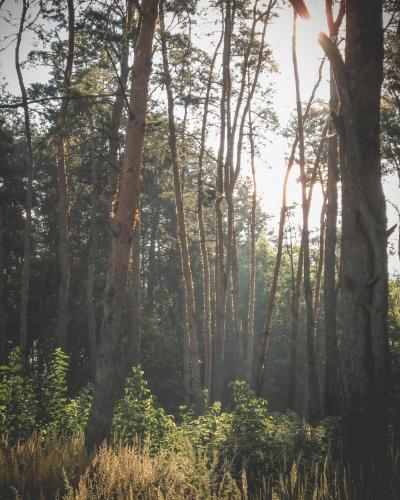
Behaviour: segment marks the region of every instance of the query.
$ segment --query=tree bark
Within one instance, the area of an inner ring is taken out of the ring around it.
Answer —
[[[65,351],[67,347],[68,309],[70,274],[70,268],[68,244],[68,214],[69,210],[68,195],[68,185],[66,169],[65,152],[65,141],[69,99],[69,88],[71,83],[75,41],[74,26],[75,20],[73,0],[68,0],[68,50],[63,85],[63,90],[65,99],[62,100],[61,106],[57,120],[57,162],[58,184],[58,245],[59,277],[58,316],[56,338],[57,345]]]
[[[25,229],[24,227],[24,255],[21,282],[20,313],[19,336],[19,344],[23,359],[26,359],[27,354],[27,322],[31,257],[32,210],[33,198],[32,186],[34,167],[34,161],[32,139],[31,127],[27,95],[23,77],[20,65],[20,46],[26,18],[26,14],[29,6],[27,0],[23,0],[23,5],[15,52],[15,65],[21,94],[24,113],[24,121],[27,156],[27,173],[26,196]]]
[[[141,26],[135,51],[135,56],[132,74],[132,94],[130,100],[130,107],[132,115],[129,120],[126,133],[125,152],[117,197],[111,216],[113,239],[110,267],[107,279],[102,326],[98,351],[93,402],[85,436],[86,447],[90,450],[99,445],[110,436],[113,413],[116,400],[122,393],[125,375],[119,368],[121,364],[119,357],[122,334],[122,321],[132,236],[137,216],[138,201],[140,189],[140,177],[145,131],[149,83],[153,51],[152,47],[158,12],[158,0],[143,0],[141,7],[142,14]]]
[[[180,244],[181,264],[185,287],[184,288],[184,300],[186,304],[187,316],[187,327],[189,340],[191,369],[192,395],[193,401],[199,402],[201,398],[201,384],[198,343],[198,337],[195,313],[195,298],[187,231],[186,226],[186,219],[184,209],[177,146],[174,107],[174,101],[171,84],[171,74],[170,74],[164,21],[163,6],[163,0],[160,3],[160,27],[163,63],[168,105],[169,142],[173,172],[175,197],[178,225],[178,237]]]
[[[383,76],[383,49],[382,4],[381,0],[349,0],[346,4],[346,64],[336,46],[326,35],[321,33],[319,41],[330,60],[334,74],[341,106],[341,138],[345,151],[345,164],[342,170],[342,273],[341,286],[342,336],[339,352],[339,367],[344,416],[344,454],[349,463],[353,481],[362,489],[364,484],[369,491],[360,491],[362,498],[383,497],[387,444],[388,380],[389,360],[387,324],[388,293],[386,211],[381,179],[379,130],[381,85]]]

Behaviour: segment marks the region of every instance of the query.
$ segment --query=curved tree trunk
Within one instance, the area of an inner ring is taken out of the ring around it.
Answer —
[[[255,378],[255,389],[258,395],[261,393],[265,370],[267,358],[269,342],[271,336],[272,324],[272,318],[276,295],[282,257],[283,245],[283,241],[287,211],[286,194],[288,179],[294,163],[296,150],[298,145],[299,137],[298,132],[294,140],[286,171],[283,185],[282,196],[282,201],[280,215],[278,234],[278,246],[275,260],[273,277],[269,295],[262,337]],[[307,120],[316,92],[322,79],[323,60],[320,65],[319,69],[318,78],[313,88],[303,116],[303,123]],[[292,309],[292,320],[295,325],[296,322],[296,308],[294,303]],[[292,345],[293,343],[293,328],[292,330]],[[290,402],[293,399],[289,397]],[[297,340],[297,333],[295,337]],[[300,281],[296,280],[296,283]]]
[[[107,279],[104,306],[104,312],[99,343],[93,399],[91,411],[85,434],[86,446],[90,450],[110,437],[115,402],[123,390],[125,375],[120,357],[122,336],[122,322],[126,285],[133,232],[136,220],[140,187],[140,181],[147,109],[148,91],[153,52],[153,39],[156,25],[158,9],[158,0],[143,0],[141,27],[135,51],[135,57],[132,74],[132,94],[130,100],[131,115],[126,132],[125,153],[117,197],[111,216],[111,222],[113,234],[113,242],[110,267]]]

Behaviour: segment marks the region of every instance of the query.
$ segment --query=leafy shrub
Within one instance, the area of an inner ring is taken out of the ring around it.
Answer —
[[[66,430],[68,421],[67,400],[67,376],[69,364],[69,357],[58,347],[52,355],[46,376],[43,381],[43,388],[45,421],[47,428],[53,431],[62,431]]]
[[[131,376],[127,379],[123,398],[117,404],[115,411],[113,423],[113,429],[114,439],[119,442],[124,444],[131,443],[136,438],[142,443],[147,443],[152,451],[158,450],[162,447],[166,446],[173,430],[175,425],[172,417],[165,414],[164,410],[156,405],[155,400],[147,386],[143,371],[136,367],[132,368]]]
[[[18,439],[28,437],[34,429],[36,424],[37,404],[32,385],[32,381],[27,377],[24,376],[21,361],[21,353],[19,348],[15,348],[10,353],[7,365],[0,366],[0,434],[6,436],[10,439]]]

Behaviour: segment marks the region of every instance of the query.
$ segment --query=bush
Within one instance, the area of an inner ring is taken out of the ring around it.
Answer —
[[[36,424],[37,403],[33,389],[32,381],[27,377],[23,375],[23,368],[21,362],[21,353],[18,347],[9,352],[8,364],[0,366],[0,434],[11,440],[27,438],[35,428]]]
[[[175,427],[174,421],[172,417],[165,414],[164,410],[157,405],[147,386],[143,371],[136,367],[132,369],[131,376],[127,379],[123,399],[118,402],[116,406],[113,423],[113,427],[114,441],[125,444],[132,443],[136,438],[142,443],[147,443],[151,451],[155,451],[167,446],[172,432]]]

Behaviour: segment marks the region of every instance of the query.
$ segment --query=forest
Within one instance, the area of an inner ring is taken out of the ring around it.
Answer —
[[[400,1],[385,0],[0,0],[0,498],[32,500],[148,499],[395,500],[400,498]]]

